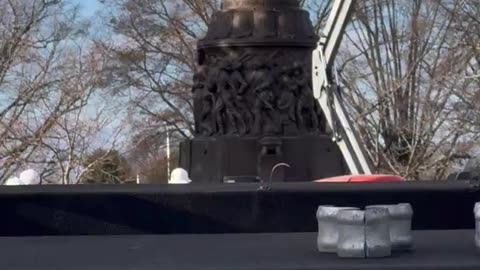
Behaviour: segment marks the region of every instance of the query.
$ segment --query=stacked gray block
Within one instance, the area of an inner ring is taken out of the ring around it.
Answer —
[[[367,209],[378,208],[383,208],[388,210],[390,219],[389,223],[390,231],[390,238],[392,245],[392,251],[405,251],[413,249],[413,239],[411,227],[412,220],[413,214],[413,210],[410,204],[404,203],[403,204],[389,205],[376,205],[368,206]]]
[[[365,228],[364,224],[365,220],[365,212],[361,210],[340,210],[337,217],[339,232],[337,247],[337,254],[339,257],[350,258],[364,258],[366,254],[365,249],[366,242],[365,235]]]
[[[320,252],[330,253],[334,253],[337,251],[338,233],[338,228],[337,215],[340,210],[354,210],[358,208],[348,207],[322,206],[319,206],[316,213],[318,224],[317,247]]]
[[[395,205],[378,205],[368,206],[365,211],[352,207],[319,206],[317,210],[318,229],[317,244],[318,250],[323,253],[332,253],[336,252],[339,257],[348,258],[377,258],[390,256],[393,251],[408,250],[412,248],[413,244],[411,229],[411,224],[413,215],[413,211],[410,204],[399,204]],[[478,213],[477,226],[480,220],[480,204],[476,209],[476,213]],[[480,233],[477,238],[480,248]]]
[[[480,202],[479,202],[477,203],[476,203],[474,208],[475,226],[475,243],[476,247],[480,249]]]
[[[365,210],[365,223],[366,253],[366,258],[372,258],[387,257],[391,255],[392,245],[390,238],[390,219],[388,210],[384,208],[370,208]]]

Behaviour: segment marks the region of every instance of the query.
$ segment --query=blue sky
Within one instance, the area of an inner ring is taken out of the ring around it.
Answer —
[[[100,5],[97,0],[72,0],[75,2],[79,4],[80,5],[82,14],[86,16],[92,16],[98,9]]]

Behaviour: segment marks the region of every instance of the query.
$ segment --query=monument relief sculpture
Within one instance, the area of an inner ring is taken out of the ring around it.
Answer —
[[[201,69],[202,71],[194,76],[195,84],[194,89],[203,88],[204,98],[196,98],[197,106],[206,108],[201,110],[203,113],[198,126],[204,128],[197,133],[203,136],[214,136],[218,135],[257,136],[266,132],[271,135],[299,134],[312,133],[323,134],[321,119],[321,114],[317,102],[313,96],[308,75],[304,70],[302,63],[294,60],[292,65],[281,68],[279,64],[274,63],[261,56],[253,55],[239,57],[225,56],[223,60],[212,58],[213,67]],[[214,112],[216,121],[212,122],[206,115],[211,108],[212,99],[216,100]],[[205,80],[216,83],[204,83]],[[203,72],[208,68],[209,72]]]
[[[284,162],[292,166],[289,172],[284,174],[286,180],[305,180],[333,176],[343,172],[341,155],[326,134],[325,122],[319,105],[312,92],[311,70],[312,64],[312,53],[318,41],[307,12],[301,8],[298,0],[223,0],[222,9],[214,14],[205,38],[198,42],[198,60],[199,70],[194,77],[194,97],[196,137],[182,144],[180,165],[188,170],[193,179],[218,182],[229,176],[266,176],[275,162]],[[207,168],[217,168],[213,172]]]
[[[194,96],[194,102],[197,104],[202,104],[200,113],[199,113],[199,118],[194,119],[196,122],[198,133],[204,136],[211,136],[214,132],[214,121],[212,112],[214,108],[215,102],[215,97],[211,90],[208,86],[207,81],[207,75],[205,69],[201,69],[198,73],[194,75],[194,84],[193,88]]]
[[[279,84],[280,92],[280,96],[277,101],[277,105],[281,115],[281,129],[287,134],[291,134],[297,131],[298,129],[296,118],[296,99],[298,88],[296,82],[292,79],[290,75],[290,71],[288,68],[284,68],[281,74],[281,83]]]

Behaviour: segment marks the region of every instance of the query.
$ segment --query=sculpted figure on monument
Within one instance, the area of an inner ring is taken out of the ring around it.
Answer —
[[[248,98],[248,88],[249,84],[246,80],[244,74],[243,65],[241,62],[237,62],[234,67],[234,71],[231,75],[231,86],[233,90],[235,96],[234,103],[240,114],[242,118],[245,128],[242,130],[240,135],[248,134],[251,130],[253,123],[253,116],[250,104],[250,100]]]
[[[280,95],[277,101],[277,107],[280,112],[281,124],[282,132],[293,133],[297,132],[296,119],[296,113],[295,109],[296,105],[296,97],[298,90],[298,86],[295,80],[291,76],[289,68],[283,68],[280,78],[280,88],[281,90]]]
[[[243,85],[243,79],[240,74],[237,73],[233,79],[232,77],[234,73],[234,66],[231,59],[227,58],[220,63],[221,69],[217,81],[217,88],[218,98],[216,103],[217,121],[222,122],[220,132],[222,134],[227,134],[231,135],[236,134],[244,134],[246,129],[245,127],[245,123],[235,104],[236,94],[236,89],[234,89],[234,80],[241,80]]]
[[[207,73],[203,67],[194,75],[194,85],[193,87],[195,102],[201,106],[200,115],[198,121],[199,127],[198,133],[203,136],[211,136],[214,132],[214,119],[212,111],[214,107],[215,101],[215,96],[210,90],[207,83]]]
[[[313,95],[308,75],[302,62],[295,62],[285,68],[276,63],[272,63],[272,58],[268,56],[250,55],[245,54],[240,56],[215,56],[210,59],[208,71],[201,69],[195,76],[195,99],[200,105],[197,117],[199,134],[203,136],[222,135],[244,135],[279,134],[290,135],[319,132],[321,125],[321,112],[318,104]]]
[[[243,130],[242,131],[241,135],[248,134],[250,133],[252,128],[254,119],[251,108],[250,103],[250,102],[247,98],[247,97],[246,93],[242,94],[237,93],[235,97],[235,104],[238,110],[243,118],[243,122],[245,125],[245,129]]]
[[[277,124],[275,108],[275,103],[273,89],[274,82],[272,76],[267,67],[266,62],[259,59],[253,62],[249,80],[252,91],[255,96],[254,112],[255,120],[253,130],[253,134],[261,134],[263,132],[267,134],[277,134]]]
[[[319,125],[318,111],[317,107],[318,105],[313,95],[313,92],[310,86],[309,78],[303,68],[301,63],[295,61],[294,66],[294,71],[293,75],[299,90],[297,101],[297,119],[298,125],[301,131],[314,132],[318,131]]]
[[[246,88],[247,90],[248,85],[247,81],[244,78],[241,71],[243,66],[242,63],[238,62],[233,62],[233,60],[228,60],[227,66],[227,70],[231,71],[229,83],[230,83],[230,88],[234,90],[234,92],[240,95],[241,95],[245,94]]]
[[[266,88],[257,93],[257,98],[255,104],[255,111],[256,119],[254,131],[255,134],[260,134],[263,129],[264,134],[269,135],[277,134],[277,126],[276,115],[274,105],[274,96],[272,90],[268,88]]]
[[[249,128],[248,127],[251,121],[250,110],[244,98],[246,91],[249,86],[242,73],[243,64],[239,61],[234,61],[233,59],[229,59],[229,63],[228,65],[231,69],[230,77],[229,82],[230,86],[228,87],[234,96],[233,101],[233,105],[236,109],[236,111],[239,115],[238,124],[239,128],[237,129],[240,135],[243,135],[247,133]]]
[[[225,134],[225,128],[222,116],[223,103],[219,99],[218,79],[221,73],[220,61],[217,57],[211,58],[211,63],[209,67],[207,78],[207,89],[215,96],[212,112],[213,123],[212,124],[212,129],[214,130],[214,134]]]
[[[308,88],[304,88],[298,100],[298,113],[306,127],[306,131],[311,132],[317,132],[319,128],[318,106],[312,92],[309,87]]]

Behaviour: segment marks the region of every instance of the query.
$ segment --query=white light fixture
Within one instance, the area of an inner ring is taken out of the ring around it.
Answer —
[[[190,178],[189,177],[188,172],[182,168],[177,168],[172,171],[168,184],[188,184],[192,182]]]

